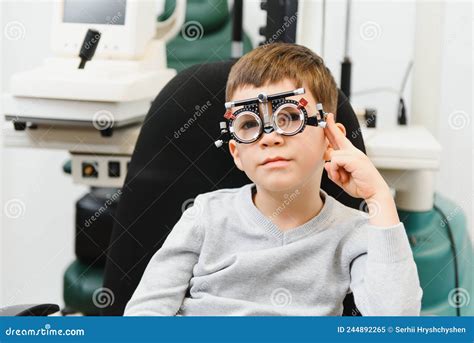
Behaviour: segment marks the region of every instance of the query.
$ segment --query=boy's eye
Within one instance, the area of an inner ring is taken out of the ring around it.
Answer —
[[[299,114],[293,113],[291,114],[291,118],[293,121],[297,120],[301,119],[300,118]]]
[[[280,123],[284,123],[290,121],[298,121],[300,120],[300,116],[299,113],[295,113],[283,112],[284,113],[280,113],[277,117],[278,122]]]
[[[250,121],[245,121],[245,122],[241,124],[240,128],[243,129],[251,129],[258,126],[258,123],[255,121],[254,120],[252,121],[248,120]]]

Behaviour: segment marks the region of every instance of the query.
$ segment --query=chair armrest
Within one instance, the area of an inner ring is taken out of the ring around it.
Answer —
[[[21,305],[16,305],[0,308],[0,316],[47,316],[54,313],[59,311],[59,306],[55,304],[23,304]]]

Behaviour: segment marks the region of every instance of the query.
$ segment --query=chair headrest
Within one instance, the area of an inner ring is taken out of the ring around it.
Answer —
[[[229,19],[230,18],[227,1],[225,0],[187,0],[185,22],[193,21],[199,23],[202,27],[204,33],[209,33],[215,31],[224,26]],[[162,14],[158,18],[159,21],[163,21],[169,18],[173,12],[176,5],[176,0],[166,0],[164,10]]]

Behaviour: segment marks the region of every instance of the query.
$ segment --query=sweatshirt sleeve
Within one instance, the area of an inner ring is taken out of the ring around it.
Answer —
[[[354,259],[351,264],[351,278],[350,287],[354,295],[355,304],[363,316],[419,316],[421,309],[421,300],[423,293],[420,284],[417,269],[403,223],[401,222],[393,226],[385,228],[367,224],[367,254],[363,254]]]
[[[198,220],[202,214],[202,207],[201,196],[195,198],[193,206],[185,210],[181,217],[167,237],[161,248],[153,255],[146,268],[138,286],[125,307],[124,316],[175,316],[183,301],[193,273],[193,269],[198,260],[203,239],[203,230]]]

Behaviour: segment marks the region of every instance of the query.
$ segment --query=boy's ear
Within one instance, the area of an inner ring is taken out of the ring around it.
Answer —
[[[341,123],[336,123],[336,126],[342,131],[345,136],[346,134],[346,130],[343,124]]]
[[[323,155],[324,161],[328,161],[330,160],[330,156],[329,155],[330,149],[334,149],[334,148],[329,141],[327,137],[325,137],[325,139],[328,145],[324,153],[324,157]],[[336,125],[342,132],[346,137],[346,130],[343,124],[339,123],[336,123]]]
[[[234,160],[235,165],[236,165],[239,170],[243,171],[242,165],[239,152],[237,148],[237,143],[234,139],[230,139],[228,143],[229,149],[230,152]]]

